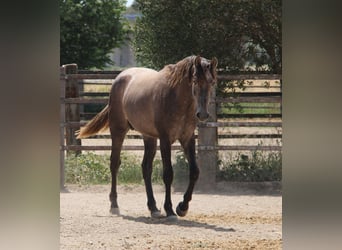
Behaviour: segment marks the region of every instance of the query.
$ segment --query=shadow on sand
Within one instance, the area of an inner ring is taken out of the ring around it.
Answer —
[[[205,223],[187,220],[185,219],[179,219],[174,221],[170,221],[165,217],[160,218],[156,218],[141,216],[135,217],[127,215],[120,215],[123,219],[132,221],[140,223],[150,224],[175,225],[180,227],[191,228],[197,227],[198,228],[203,228],[220,232],[234,232],[236,231],[232,228],[228,228],[222,227],[216,225],[212,225]]]

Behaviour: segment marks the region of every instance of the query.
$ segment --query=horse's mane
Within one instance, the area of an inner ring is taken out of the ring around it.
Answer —
[[[180,61],[175,64],[171,64],[164,67],[164,69],[168,70],[169,72],[169,77],[168,82],[172,88],[176,86],[184,81],[190,82],[192,76],[191,75],[192,73],[191,68],[193,67],[195,60],[196,56],[189,56]]]

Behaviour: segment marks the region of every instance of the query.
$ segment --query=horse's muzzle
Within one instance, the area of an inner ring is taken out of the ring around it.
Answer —
[[[210,116],[208,112],[198,112],[197,111],[196,116],[200,122],[201,120],[202,122],[207,120],[209,117]]]

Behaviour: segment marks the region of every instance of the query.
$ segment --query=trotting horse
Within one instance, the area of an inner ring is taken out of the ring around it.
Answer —
[[[176,211],[179,216],[186,216],[195,184],[199,176],[199,169],[196,162],[194,131],[196,127],[197,120],[204,121],[209,118],[208,105],[211,89],[216,81],[216,73],[217,59],[208,60],[199,56],[189,56],[175,64],[166,65],[162,70],[158,71],[146,68],[130,68],[120,73],[116,78],[111,88],[108,105],[80,130],[77,138],[84,138],[95,134],[109,127],[112,143],[110,167],[112,179],[111,191],[109,196],[111,203],[111,213],[119,214],[117,199],[117,175],[120,162],[120,153],[124,138],[129,129],[133,129],[142,133],[145,149],[142,164],[143,176],[148,200],[147,205],[153,217],[160,217],[162,213],[157,209],[151,181],[153,159],[156,153],[157,141],[159,137],[163,168],[163,179],[165,186],[165,197],[164,208],[168,219],[178,219],[172,207],[171,194],[171,186],[173,179],[173,171],[171,163],[171,146],[177,139],[182,146],[189,165],[189,183],[182,202],[178,204]]]

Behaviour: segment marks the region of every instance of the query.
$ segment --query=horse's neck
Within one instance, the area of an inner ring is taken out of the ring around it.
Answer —
[[[192,87],[190,83],[188,82],[182,82],[176,86],[177,90],[177,104],[183,107],[190,108],[195,106],[195,99],[193,98],[192,91]]]

